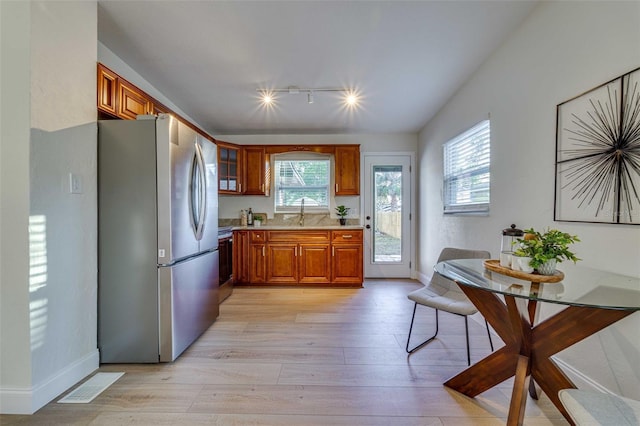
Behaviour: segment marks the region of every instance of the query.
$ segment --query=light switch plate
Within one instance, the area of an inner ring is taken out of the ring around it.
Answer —
[[[82,180],[81,176],[77,174],[71,173],[69,173],[69,192],[72,194],[81,194],[83,193]]]

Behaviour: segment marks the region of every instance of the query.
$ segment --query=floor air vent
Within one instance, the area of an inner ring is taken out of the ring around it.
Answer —
[[[125,372],[115,372],[113,373],[98,373],[63,398],[58,401],[58,403],[89,403],[96,397],[122,376]]]

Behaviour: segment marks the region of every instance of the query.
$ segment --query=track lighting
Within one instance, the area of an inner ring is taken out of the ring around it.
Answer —
[[[315,101],[315,96],[316,92],[342,92],[346,93],[344,100],[345,104],[350,107],[354,107],[358,105],[359,99],[357,95],[352,90],[344,88],[302,88],[295,86],[290,86],[284,89],[256,89],[257,92],[261,94],[263,104],[267,105],[275,102],[275,93],[286,93],[290,95],[296,95],[302,93],[307,93],[307,100],[308,104],[313,104]]]

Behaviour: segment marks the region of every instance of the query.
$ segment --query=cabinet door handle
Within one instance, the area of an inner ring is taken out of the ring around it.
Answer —
[[[263,245],[262,250],[262,255],[264,258],[265,254],[265,248]]]
[[[352,237],[352,235],[348,234],[347,235],[343,235],[343,238],[346,239],[351,239]]]
[[[339,186],[336,182],[335,187],[335,192],[338,193],[339,191]]]
[[[336,247],[332,246],[332,257],[335,257],[335,248]]]
[[[242,185],[240,182],[238,185],[239,190],[238,188],[238,192],[241,193],[242,193]]]

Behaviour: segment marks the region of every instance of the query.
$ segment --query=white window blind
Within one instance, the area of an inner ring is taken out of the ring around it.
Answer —
[[[303,198],[305,209],[309,211],[328,211],[329,205],[330,161],[328,157],[317,159],[289,157],[283,156],[275,160],[275,210],[280,212],[293,211],[299,211]]]
[[[467,131],[444,144],[444,213],[483,213],[489,211],[490,193],[490,120],[485,120]]]

